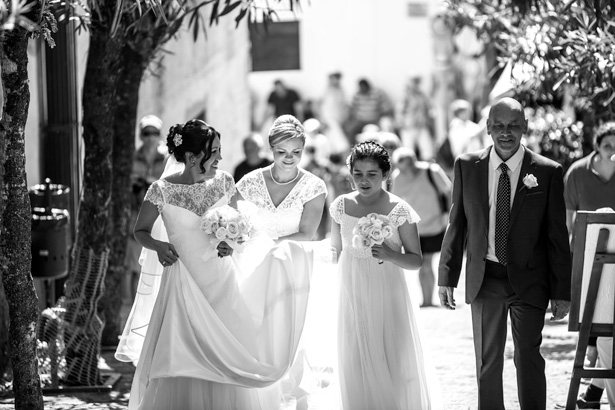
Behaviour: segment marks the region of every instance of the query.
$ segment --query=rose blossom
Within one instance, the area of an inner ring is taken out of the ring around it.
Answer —
[[[366,237],[361,237],[361,247],[364,248],[369,248],[373,245],[370,239]]]
[[[219,227],[216,231],[215,234],[217,239],[222,240],[226,238],[227,236],[227,229],[223,227]]]
[[[523,178],[523,182],[525,186],[529,189],[534,188],[538,186],[537,178],[532,174],[525,174],[527,175]]]
[[[229,223],[228,221],[226,228],[228,236],[230,239],[234,239],[238,237],[240,233],[240,229],[238,223],[234,221],[230,221]]]
[[[381,244],[383,241],[385,237],[384,238],[384,233],[382,228],[374,226],[371,230],[370,235],[371,239],[377,243],[377,244]]]

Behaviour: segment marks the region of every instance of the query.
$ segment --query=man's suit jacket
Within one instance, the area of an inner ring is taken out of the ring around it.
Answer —
[[[546,308],[550,299],[570,300],[571,274],[571,264],[563,194],[563,168],[555,162],[525,149],[511,212],[507,248],[508,263],[507,268],[510,284],[521,300],[539,308]],[[439,266],[438,285],[456,287],[460,278],[464,248],[467,248],[466,277],[466,303],[470,303],[476,298],[483,282],[488,244],[489,214],[489,200],[488,171],[491,146],[481,151],[460,156],[454,165],[454,182],[448,228],[444,237]],[[529,173],[536,177],[539,186],[528,188],[522,180]]]

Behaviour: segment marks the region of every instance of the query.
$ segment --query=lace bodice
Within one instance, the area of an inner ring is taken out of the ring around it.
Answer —
[[[353,234],[353,230],[360,218],[346,214],[345,211],[344,196],[340,196],[334,200],[330,207],[330,214],[334,221],[340,225],[341,229],[342,249],[355,256],[361,258],[372,258],[371,251],[369,248],[365,249],[354,247],[352,242]],[[398,228],[406,222],[413,223],[418,223],[420,218],[410,205],[403,201],[399,201],[387,215],[388,216],[394,229],[391,237],[385,240],[385,243],[393,249],[399,251],[403,248]]]
[[[327,190],[324,181],[307,171],[277,207],[273,203],[265,182],[262,169],[257,169],[243,177],[237,184],[237,189],[244,199],[256,205],[258,209],[258,219],[266,233],[273,238],[281,237],[298,232],[302,214],[305,203],[322,194],[326,194]]]
[[[226,193],[230,198],[235,194],[236,188],[232,177],[229,173],[222,171],[217,171],[215,177],[206,181],[189,185],[172,183],[162,179],[154,182],[150,187],[146,194],[144,199],[156,205],[161,213],[165,204],[171,204],[191,211],[199,216],[201,216]]]

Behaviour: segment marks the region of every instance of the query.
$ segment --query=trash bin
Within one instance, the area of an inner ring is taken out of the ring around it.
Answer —
[[[32,276],[41,279],[58,279],[67,275],[69,270],[69,253],[71,246],[71,240],[69,214],[68,210],[64,208],[57,208],[53,205],[62,206],[67,206],[69,188],[63,185],[53,184],[47,178],[44,184],[39,184],[30,188],[30,197],[32,205],[32,216],[31,223],[32,243],[31,247],[32,255]]]
[[[38,184],[34,185],[29,188],[29,193],[31,205],[32,208],[38,207],[43,208],[69,209],[70,198],[69,194],[71,189],[65,185],[51,183],[51,181],[48,177],[43,184]]]

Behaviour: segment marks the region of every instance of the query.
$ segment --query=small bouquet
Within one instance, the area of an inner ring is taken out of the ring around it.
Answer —
[[[389,217],[373,213],[371,213],[366,216],[360,218],[353,230],[353,234],[352,243],[354,247],[361,249],[368,249],[375,245],[381,245],[385,239],[392,237],[393,229]],[[383,260],[379,260],[378,263],[382,264]]]
[[[209,210],[202,216],[201,221],[200,228],[210,239],[212,247],[203,255],[203,260],[208,260],[215,255],[217,251],[216,247],[220,242],[225,241],[234,250],[238,252],[243,252],[243,244],[249,237],[251,226],[248,220],[237,210],[227,205],[223,205]]]

